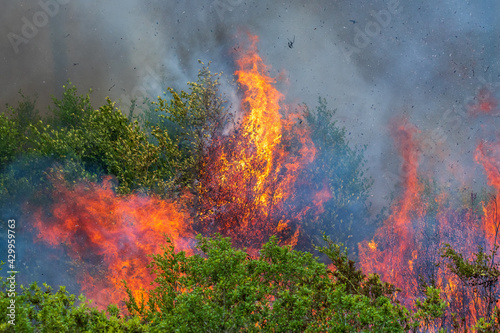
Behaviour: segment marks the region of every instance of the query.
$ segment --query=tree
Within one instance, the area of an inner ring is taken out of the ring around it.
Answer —
[[[144,116],[148,123],[157,123],[158,128],[167,131],[171,139],[179,149],[180,158],[177,167],[176,183],[191,190],[195,190],[195,182],[198,178],[202,165],[202,158],[206,153],[213,139],[221,135],[224,128],[231,119],[231,115],[226,108],[227,101],[221,95],[219,90],[220,86],[219,80],[221,73],[212,74],[209,67],[200,62],[203,68],[199,71],[197,82],[188,82],[189,92],[181,91],[180,93],[171,88],[167,88],[172,98],[168,100],[159,97],[157,102],[153,103],[158,107],[154,110],[160,115],[158,120],[148,112]]]
[[[31,124],[36,123],[40,119],[39,112],[36,108],[36,101],[37,97],[31,98],[24,95],[20,90],[21,101],[19,102],[17,107],[6,105],[7,109],[11,114],[11,118],[14,122],[17,135],[17,141],[18,151],[22,152],[29,147],[27,141],[31,134],[30,127],[31,129]]]
[[[169,186],[169,181],[174,177],[176,170],[176,159],[180,154],[166,132],[156,128],[152,131],[157,144],[149,142],[146,134],[141,129],[137,122],[131,123],[109,99],[107,104],[96,110],[88,110],[79,114],[73,113],[64,122],[67,126],[52,128],[50,124],[40,126],[41,130],[33,126],[34,136],[30,152],[36,156],[50,156],[61,163],[73,161],[78,165],[82,165],[90,175],[103,175],[108,174],[116,176],[119,183],[118,189],[119,193],[129,193],[137,190],[164,193]],[[85,105],[88,100],[84,99],[79,101]],[[74,104],[70,104],[71,109],[78,109]],[[69,111],[67,110],[61,113],[67,115]]]
[[[307,111],[306,119],[311,129],[311,137],[317,149],[314,163],[304,170],[300,178],[304,180],[302,188],[297,189],[297,193],[323,193],[323,197],[317,197],[316,202],[323,200],[322,206],[324,211],[320,213],[309,214],[305,219],[305,234],[309,235],[314,243],[320,243],[323,231],[337,242],[343,241],[349,249],[353,250],[355,246],[365,236],[358,232],[353,232],[353,227],[360,229],[362,225],[366,225],[369,214],[367,201],[373,181],[365,175],[366,170],[364,156],[364,147],[351,147],[346,137],[346,129],[338,126],[335,117],[335,110],[328,109],[327,103],[324,98],[319,98],[319,104],[314,111]],[[302,195],[307,199],[311,195]]]
[[[58,128],[75,129],[81,126],[85,118],[93,112],[93,108],[90,99],[91,90],[85,95],[77,95],[77,88],[69,82],[65,85],[63,85],[63,95],[60,100],[54,97],[51,98],[54,105],[53,109],[49,107],[50,115],[47,119],[52,128]],[[35,123],[34,119],[32,119],[31,123]]]

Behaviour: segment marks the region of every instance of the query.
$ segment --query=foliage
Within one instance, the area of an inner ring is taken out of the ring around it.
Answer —
[[[108,100],[107,104],[98,109],[81,114],[81,119],[73,119],[73,123],[79,123],[78,128],[71,125],[54,129],[49,124],[41,127],[41,131],[34,127],[35,137],[31,151],[34,155],[47,156],[52,156],[61,161],[69,160],[82,164],[85,169],[96,175],[109,174],[115,175],[119,182],[118,192],[123,193],[128,193],[134,190],[151,189],[161,193],[168,187],[168,180],[174,175],[176,167],[175,158],[177,152],[176,148],[166,133],[156,128],[152,131],[159,144],[155,145],[149,142],[145,133],[141,131],[137,123],[129,123],[126,117]]]
[[[15,125],[12,129],[16,131],[18,143],[17,141],[19,152],[21,152],[27,148],[27,141],[26,141],[31,134],[30,132],[31,124],[36,123],[40,119],[39,112],[36,108],[36,97],[32,98],[25,96],[20,90],[19,92],[21,99],[17,107],[6,105],[7,109],[11,115],[11,120],[13,120]]]
[[[70,181],[85,175],[88,179],[95,180],[95,175],[85,171],[81,163],[73,159],[58,159],[53,155],[32,154],[28,152],[33,150],[33,143],[40,139],[36,136],[43,130],[44,125],[35,106],[36,98],[32,99],[20,93],[22,98],[17,107],[7,106],[7,110],[10,115],[10,120],[4,114],[0,115],[0,160],[6,164],[0,163],[0,206],[11,208],[18,205],[29,198],[30,202],[36,201],[37,197],[43,197],[43,190],[50,186],[46,176],[52,168],[62,168]],[[73,105],[73,109],[78,109],[74,101],[84,101],[83,97],[77,97],[75,88],[65,86],[66,90],[62,101],[53,100],[56,106],[55,112],[64,105]],[[48,117],[48,122],[62,124],[58,117]]]
[[[496,307],[500,273],[500,269],[499,264],[494,262],[494,258],[499,246],[496,246],[488,255],[480,246],[470,259],[465,258],[463,254],[459,253],[452,248],[449,244],[445,244],[442,249],[442,257],[448,260],[447,266],[460,280],[465,288],[469,289],[472,295],[476,295],[472,301],[479,316],[483,318],[483,322],[496,322],[498,314]],[[456,322],[454,326],[459,326],[466,325],[471,318],[463,318],[466,322]]]
[[[151,268],[156,277],[154,289],[150,290],[147,304],[139,303],[127,288],[129,299],[126,303],[129,314],[123,317],[116,306],[110,305],[106,311],[97,311],[83,296],[77,297],[68,293],[64,286],[55,292],[46,284],[41,287],[34,283],[27,288],[18,285],[20,292],[15,295],[16,309],[15,328],[8,323],[7,310],[12,298],[9,294],[9,281],[0,276],[0,330],[8,332],[98,332],[228,332],[239,331],[266,332],[399,332],[418,331],[437,328],[436,321],[443,315],[446,305],[440,298],[440,290],[431,287],[427,288],[424,299],[416,300],[416,310],[412,313],[391,299],[395,290],[393,286],[381,282],[377,276],[368,277],[354,267],[343,246],[335,244],[325,237],[327,247],[316,248],[333,260],[331,269],[307,252],[294,251],[288,246],[279,247],[275,236],[262,247],[257,258],[250,258],[246,252],[233,248],[229,239],[217,235],[213,238],[198,236],[198,254],[188,256],[183,252],[176,253],[171,242],[167,240],[164,253],[152,256]],[[498,309],[490,320],[480,319],[475,327],[480,332],[494,332],[498,325]]]
[[[48,121],[52,128],[70,128],[74,129],[80,127],[85,117],[91,114],[93,110],[90,100],[91,89],[86,95],[78,96],[76,87],[69,82],[65,85],[63,85],[64,92],[61,100],[60,100],[52,96],[52,100],[54,107],[49,109],[52,115],[49,117]]]
[[[6,167],[25,151],[29,146],[28,141],[32,134],[31,130],[31,124],[38,121],[40,119],[38,111],[35,106],[36,102],[36,98],[30,98],[19,91],[21,99],[16,107],[6,105],[7,112],[0,114],[0,172],[5,171]],[[6,116],[10,113],[9,117]]]
[[[17,140],[19,135],[15,121],[10,120],[4,115],[0,113],[0,171],[3,171],[8,164],[13,161],[18,152],[18,145]]]
[[[259,258],[251,258],[243,251],[234,249],[229,238],[218,236],[212,239],[198,236],[200,253],[189,257],[183,252],[175,253],[172,245],[167,246],[164,253],[153,256],[151,265],[157,287],[150,292],[148,304],[138,304],[130,290],[127,306],[130,313],[140,316],[144,321],[152,323],[152,331],[163,332],[217,332],[250,331],[280,332],[289,331],[300,332],[341,331],[403,332],[407,324],[406,310],[383,296],[369,297],[352,291],[347,285],[332,277],[332,272],[309,253],[294,251],[288,246],[279,247],[275,236],[261,247]]]
[[[494,309],[493,307],[493,312],[490,319],[485,318],[483,317],[478,319],[477,323],[472,327],[472,330],[478,333],[492,333],[499,332],[500,330],[500,308],[496,307]]]
[[[17,108],[7,106],[12,114],[12,121],[4,115],[0,115],[0,171],[5,171],[0,178],[4,183],[14,184],[25,179],[30,184],[32,180],[43,178],[46,170],[37,170],[22,179],[15,178],[13,170],[3,170],[22,152],[22,159],[35,161],[40,160],[51,161],[53,167],[62,166],[67,178],[74,179],[79,175],[91,180],[106,174],[114,175],[119,182],[118,190],[121,194],[136,191],[151,192],[166,196],[175,194],[180,189],[180,185],[189,187],[198,175],[201,156],[210,139],[217,131],[221,131],[225,118],[223,104],[226,102],[219,97],[218,88],[219,84],[217,74],[213,75],[206,66],[199,73],[198,82],[189,82],[190,90],[189,94],[183,91],[179,94],[169,88],[173,98],[168,102],[160,98],[157,104],[157,116],[152,118],[151,113],[155,105],[148,102],[149,117],[144,118],[145,122],[141,128],[137,121],[131,122],[132,116],[126,117],[110,100],[98,109],[92,109],[89,95],[77,95],[77,89],[69,82],[65,87],[62,99],[53,98],[54,107],[49,108],[50,115],[42,121],[35,108],[35,100],[30,99],[21,94],[23,99]],[[15,191],[13,186],[8,192]]]
[[[121,317],[115,305],[110,305],[107,311],[98,311],[82,296],[77,297],[68,293],[64,287],[60,287],[56,292],[49,286],[45,284],[41,287],[35,282],[28,287],[20,286],[15,287],[19,290],[14,297],[10,297],[9,281],[5,277],[0,277],[0,331],[5,332],[148,332],[147,325],[141,323],[138,317]],[[15,326],[9,323],[10,318],[7,316],[12,299],[15,299]]]
[[[428,331],[434,330],[434,328],[442,326],[444,313],[448,306],[441,298],[441,289],[429,286],[424,291],[425,296],[423,300],[418,298],[415,302],[416,311],[413,316],[413,327],[415,331],[420,328],[426,329]]]
[[[181,153],[184,158],[183,163],[179,163],[178,168],[180,175],[178,179],[178,184],[194,190],[194,182],[199,175],[203,155],[205,154],[213,138],[219,136],[230,119],[230,115],[225,108],[226,101],[220,95],[219,89],[220,85],[219,81],[220,73],[212,74],[209,67],[200,62],[203,66],[199,72],[197,82],[188,82],[189,92],[182,91],[178,93],[173,88],[167,88],[172,98],[168,100],[158,97],[156,113],[159,112],[159,126],[171,132],[171,138],[179,148]],[[148,122],[155,122],[154,117],[145,115]]]

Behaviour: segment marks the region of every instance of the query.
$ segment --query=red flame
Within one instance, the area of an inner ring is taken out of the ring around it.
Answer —
[[[186,222],[188,217],[176,204],[155,198],[136,195],[125,197],[117,197],[111,187],[109,179],[105,179],[102,185],[92,184],[78,184],[72,190],[59,181],[54,181],[55,190],[53,194],[54,204],[50,207],[51,217],[44,214],[41,209],[36,212],[35,226],[38,231],[38,237],[52,246],[64,244],[67,248],[70,256],[81,263],[89,263],[96,266],[81,272],[77,282],[82,285],[82,291],[100,307],[104,308],[111,303],[117,304],[127,297],[121,281],[126,280],[130,288],[138,299],[142,298],[141,290],[153,281],[146,267],[149,262],[147,255],[159,253],[165,241],[164,234],[169,237],[177,249],[189,249],[189,239],[192,234]]]
[[[201,203],[206,213],[199,220],[203,230],[208,230],[230,236],[236,244],[248,247],[259,247],[271,234],[278,234],[282,240],[290,244],[295,244],[299,229],[296,225],[292,225],[293,218],[284,205],[294,197],[294,187],[300,170],[314,159],[315,150],[306,125],[299,122],[300,115],[291,113],[283,102],[284,97],[275,87],[276,80],[267,75],[268,69],[257,52],[257,37],[250,36],[251,44],[246,52],[237,59],[239,69],[235,73],[244,92],[241,108],[244,112],[243,120],[238,130],[230,136],[217,139],[205,161],[199,188]]]
[[[482,87],[478,92],[477,99],[477,103],[468,106],[468,111],[470,115],[475,116],[482,114],[491,114],[495,109],[497,111],[498,101],[493,94],[491,90],[486,87]]]
[[[495,245],[497,244],[499,224],[500,222],[498,214],[498,208],[500,192],[500,141],[493,143],[487,143],[483,141],[478,145],[475,156],[477,162],[482,164],[485,170],[489,185],[494,187],[496,191],[495,195],[491,197],[490,201],[487,203],[483,203],[483,210],[484,218],[482,221],[482,226],[491,249]]]
[[[322,214],[325,210],[323,206],[323,204],[333,198],[332,192],[330,190],[327,183],[325,181],[321,190],[316,193],[314,197],[313,202],[316,207],[316,214]]]
[[[365,272],[378,272],[384,281],[395,283],[403,281],[409,281],[408,277],[413,276],[413,261],[419,257],[415,251],[414,228],[413,223],[422,216],[423,207],[419,196],[423,186],[419,183],[417,174],[419,156],[417,148],[418,143],[415,137],[419,132],[416,128],[403,119],[399,119],[392,124],[391,132],[398,144],[398,148],[403,158],[402,174],[404,191],[400,198],[392,208],[392,213],[381,228],[377,231],[372,241],[360,243],[359,249],[360,253],[360,264]],[[415,295],[416,289],[416,284],[412,282],[404,292],[406,298],[410,295]]]
[[[252,45],[237,60],[238,69],[235,73],[244,93],[240,108],[244,111],[242,123],[229,135],[214,138],[203,161],[203,166],[195,197],[183,196],[178,203],[137,195],[118,197],[111,189],[109,179],[105,180],[102,185],[90,184],[80,184],[71,189],[63,184],[62,180],[55,181],[54,204],[47,208],[49,215],[38,211],[35,224],[40,239],[54,246],[65,246],[72,257],[84,266],[78,281],[87,296],[95,301],[100,308],[127,298],[121,281],[125,280],[136,297],[142,298],[141,290],[147,289],[152,280],[146,267],[149,261],[147,255],[158,253],[164,243],[164,234],[171,238],[177,250],[188,250],[195,232],[207,235],[218,232],[225,236],[231,236],[236,245],[246,246],[251,254],[272,235],[277,234],[284,244],[296,244],[299,233],[298,218],[302,214],[293,208],[295,182],[301,169],[313,160],[316,151],[309,134],[308,126],[302,123],[300,113],[291,113],[283,102],[284,97],[275,87],[276,80],[267,75],[268,70],[257,52],[257,37],[249,36]],[[330,196],[326,187],[315,196],[314,203],[319,205]],[[190,216],[179,207],[181,203],[188,206],[195,216]]]
[[[433,202],[429,198],[425,199],[424,188],[418,174],[419,142],[416,138],[417,131],[415,127],[405,122],[399,122],[393,133],[403,160],[403,192],[392,208],[392,213],[376,232],[373,240],[363,242],[359,244],[360,263],[363,270],[368,273],[377,273],[385,280],[402,289],[398,296],[404,304],[411,307],[417,297],[422,296],[421,281],[432,282],[444,292],[443,297],[449,306],[449,318],[452,311],[465,320],[467,327],[474,325],[479,317],[485,316],[487,306],[478,288],[469,288],[445,265],[436,266],[441,260],[441,247],[448,243],[456,250],[467,258],[472,258],[479,244],[486,251],[492,250],[497,243],[498,237],[499,222],[497,210],[500,187],[500,142],[494,144],[480,143],[475,156],[477,162],[483,165],[487,175],[489,184],[495,188],[496,194],[483,203],[483,215],[480,219],[473,210],[475,195],[471,193],[471,209],[455,209],[451,207],[447,195],[441,194]]]

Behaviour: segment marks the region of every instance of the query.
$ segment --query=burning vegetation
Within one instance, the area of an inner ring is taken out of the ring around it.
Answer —
[[[489,185],[495,189],[495,193],[487,195],[478,204],[477,193],[470,193],[470,202],[462,207],[453,207],[448,194],[436,192],[436,185],[419,175],[419,131],[404,119],[393,126],[393,134],[403,160],[403,191],[391,208],[391,213],[372,238],[359,244],[360,265],[363,271],[377,273],[382,279],[395,285],[401,289],[396,293],[400,302],[410,308],[414,305],[415,298],[424,295],[426,286],[438,287],[442,292],[442,298],[447,304],[447,311],[435,323],[429,323],[428,330],[447,327],[458,330],[477,325],[479,318],[498,319],[498,288],[499,266],[495,257],[498,249],[497,238],[500,225],[497,212],[500,175],[498,165],[498,143],[480,142],[476,150],[475,159],[485,169]]]
[[[170,327],[257,330],[325,331],[330,330],[412,331],[464,330],[468,328],[493,331],[499,327],[497,243],[499,227],[498,206],[500,191],[500,142],[480,141],[472,158],[482,167],[494,192],[478,197],[475,192],[457,206],[457,197],[441,191],[430,175],[426,177],[420,171],[422,131],[405,119],[394,119],[389,127],[402,160],[400,191],[381,224],[370,223],[368,198],[371,182],[364,174],[363,148],[350,148],[344,129],[338,128],[323,99],[315,110],[287,105],[257,50],[258,37],[250,36],[235,58],[241,115],[234,115],[219,91],[219,77],[204,67],[188,92],[169,90],[170,100],[160,98],[134,122],[132,111],[127,119],[111,102],[94,111],[87,96],[77,96],[74,88],[68,87],[62,100],[55,100],[54,117],[43,121],[21,122],[23,114],[35,119],[34,104],[28,98],[14,110],[12,120],[0,115],[2,206],[24,197],[24,205],[10,209],[23,211],[21,219],[32,221],[21,230],[34,238],[33,246],[65,249],[73,277],[83,292],[100,310],[116,303],[131,321],[118,321],[118,309],[107,308],[116,325],[135,325],[139,331],[151,323],[160,330]],[[470,108],[470,116],[489,115],[498,105],[491,92],[480,90],[480,103]],[[103,325],[113,325],[103,313],[83,307],[74,316],[97,316]],[[25,299],[33,301],[42,291],[37,286],[25,291]],[[292,248],[320,253],[327,266],[307,252],[295,252]],[[32,173],[18,173],[30,164]],[[30,323],[44,322],[27,315]],[[65,308],[73,306],[75,299],[66,302]],[[208,313],[215,317],[198,321]],[[325,240],[328,247],[315,246]],[[36,265],[36,259],[29,258],[30,265]]]

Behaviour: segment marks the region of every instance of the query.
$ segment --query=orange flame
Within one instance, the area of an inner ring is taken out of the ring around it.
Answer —
[[[198,196],[183,195],[178,203],[136,195],[121,197],[114,195],[108,178],[101,184],[80,184],[71,189],[64,185],[62,180],[54,181],[53,205],[48,208],[49,214],[37,211],[35,225],[40,239],[54,246],[63,245],[68,249],[70,256],[84,266],[78,281],[86,295],[102,308],[111,303],[118,303],[126,297],[121,281],[125,280],[135,296],[140,300],[143,296],[141,292],[153,281],[146,267],[149,261],[147,255],[158,253],[164,241],[164,234],[171,238],[176,250],[189,250],[194,232],[209,235],[215,232],[231,237],[236,245],[249,247],[248,251],[252,255],[271,235],[278,234],[283,244],[297,244],[299,233],[298,218],[302,215],[293,205],[295,183],[302,168],[313,160],[316,151],[309,134],[309,129],[299,114],[291,113],[283,102],[284,97],[275,87],[276,80],[266,74],[268,70],[257,52],[257,37],[249,36],[251,43],[247,51],[236,60],[239,70],[235,73],[244,92],[241,108],[245,112],[241,123],[231,135],[214,138],[204,158],[197,188]],[[331,196],[326,188],[315,196],[314,204],[320,205]],[[179,204],[188,205],[194,216],[190,216],[180,208]]]
[[[34,225],[38,231],[38,238],[53,246],[65,245],[68,249],[69,255],[80,263],[91,263],[92,269],[84,270],[78,278],[78,282],[82,287],[82,291],[101,309],[112,303],[118,304],[127,297],[121,280],[126,280],[129,287],[139,300],[143,297],[141,290],[150,284],[153,279],[146,267],[149,262],[147,255],[160,253],[160,245],[165,243],[164,234],[170,238],[177,249],[189,249],[189,239],[192,235],[187,224],[187,215],[174,203],[158,199],[136,195],[125,197],[117,197],[111,188],[110,179],[106,178],[102,185],[92,184],[80,184],[70,189],[59,181],[54,181],[53,203],[49,217],[40,210],[36,212]]]
[[[278,234],[282,240],[290,244],[295,244],[299,231],[297,226],[292,225],[293,218],[285,208],[285,203],[294,197],[294,186],[300,170],[314,159],[316,151],[311,139],[306,124],[300,125],[300,115],[291,113],[283,102],[284,97],[275,87],[276,80],[267,75],[268,69],[257,52],[257,36],[249,36],[250,46],[237,60],[238,69],[235,73],[244,93],[241,108],[244,112],[241,126],[231,135],[215,141],[205,161],[199,188],[204,213],[199,220],[203,230],[209,230],[230,236],[236,244],[251,247],[260,246],[271,234]]]
[[[376,233],[372,242],[363,242],[359,244],[360,258],[360,264],[364,271],[378,273],[383,280],[392,282],[399,286],[398,282],[408,281],[408,277],[413,274],[413,258],[418,256],[414,252],[415,246],[413,224],[414,220],[421,217],[423,208],[420,198],[422,187],[418,180],[418,162],[419,156],[417,148],[418,144],[415,137],[420,132],[403,118],[394,122],[391,129],[399,150],[403,158],[402,176],[404,191],[401,197],[393,207],[393,211],[384,224]],[[411,284],[409,288],[403,291],[407,296],[416,291],[416,284]]]

